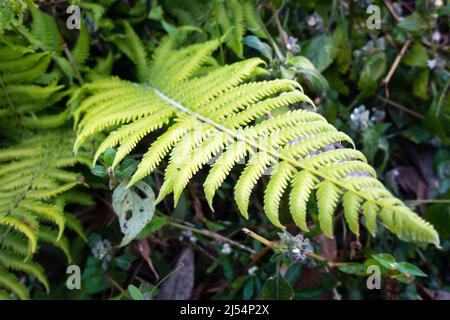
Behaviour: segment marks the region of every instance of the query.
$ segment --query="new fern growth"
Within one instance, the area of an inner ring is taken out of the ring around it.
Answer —
[[[46,276],[41,266],[29,259],[38,249],[39,241],[49,242],[61,249],[70,261],[70,255],[68,241],[63,234],[66,225],[78,233],[82,238],[86,239],[81,226],[76,218],[64,210],[66,192],[83,182],[79,174],[65,169],[78,164],[89,164],[89,158],[84,151],[74,156],[71,150],[71,132],[64,130],[59,130],[34,135],[13,147],[0,149],[0,287],[8,291],[0,290],[0,298],[12,298],[11,293],[18,298],[24,299],[28,298],[28,290],[12,271],[23,272],[35,276],[44,286],[48,292],[49,287]]]
[[[435,229],[389,192],[376,178],[375,170],[368,164],[363,154],[353,148],[343,148],[342,144],[353,146],[352,140],[345,134],[338,131],[320,115],[314,112],[295,108],[291,111],[273,117],[265,118],[274,109],[285,106],[299,107],[305,103],[313,104],[296,81],[286,80],[254,81],[255,76],[267,72],[261,67],[265,64],[261,59],[255,58],[211,69],[212,54],[220,44],[217,40],[191,46],[177,50],[173,39],[168,38],[156,49],[152,62],[148,64],[143,46],[139,44],[130,49],[139,70],[141,84],[124,81],[116,78],[94,82],[84,86],[79,94],[88,96],[80,104],[75,113],[77,137],[74,149],[78,150],[88,139],[104,131],[113,129],[97,150],[94,161],[108,148],[118,147],[112,168],[117,166],[146,135],[164,127],[168,128],[148,148],[130,182],[129,187],[147,176],[169,155],[164,181],[156,203],[173,192],[175,204],[191,178],[211,161],[215,160],[203,185],[206,198],[212,209],[215,193],[234,167],[244,159],[249,158],[234,188],[235,199],[242,216],[248,217],[249,199],[253,189],[263,174],[268,170],[272,172],[264,194],[264,210],[269,220],[277,227],[284,228],[279,219],[279,209],[282,196],[289,190],[290,210],[295,224],[303,231],[308,231],[307,203],[312,193],[316,194],[320,227],[327,236],[332,237],[334,213],[341,198],[346,222],[353,233],[359,236],[360,212],[364,216],[366,229],[375,237],[377,220],[402,239],[439,245],[439,239]]]

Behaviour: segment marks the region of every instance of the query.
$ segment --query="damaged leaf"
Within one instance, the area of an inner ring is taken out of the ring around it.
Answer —
[[[152,218],[155,210],[154,206],[155,196],[151,187],[146,181],[141,181],[128,189],[126,187],[129,181],[128,179],[121,182],[116,188],[113,193],[113,199],[112,204],[115,212],[119,219],[120,228],[124,236],[121,242],[120,246],[126,245],[136,237]]]

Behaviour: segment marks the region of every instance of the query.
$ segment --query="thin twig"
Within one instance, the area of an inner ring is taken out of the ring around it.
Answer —
[[[284,248],[284,246],[271,241],[246,228],[242,228],[242,231],[251,237],[267,246],[268,247],[275,251],[278,248]],[[325,262],[329,268],[342,266],[346,264],[345,262],[337,262],[331,261],[324,257],[319,255],[312,252],[306,253],[309,257],[314,259],[318,261]]]
[[[185,264],[187,263],[182,262],[172,271],[158,282],[157,283],[152,289],[149,293],[149,294],[152,298],[153,294],[153,293],[156,289],[162,283],[167,279],[173,275],[187,265]]]
[[[401,50],[395,59],[388,73],[384,79],[383,78],[382,83],[386,88],[386,90],[393,75],[398,67],[398,66],[400,62],[404,56],[412,41],[411,39],[408,39],[404,44]],[[389,96],[388,93],[387,96]]]
[[[419,199],[415,200],[405,201],[406,203],[411,205],[414,206],[418,206],[422,204],[450,204],[450,200],[442,199]]]
[[[118,289],[123,295],[129,299],[131,298],[124,288],[108,274],[106,273],[105,275],[106,277],[116,289]]]
[[[73,69],[75,76],[81,85],[85,84],[84,83],[84,81],[78,68],[69,49],[67,44],[63,38],[61,36],[61,44],[67,58],[72,69]]]
[[[199,229],[176,222],[170,221],[169,220],[169,225],[170,225],[177,228],[191,231],[208,237],[220,242],[226,242],[241,249],[241,250],[246,251],[252,254],[256,253],[255,252],[254,250],[239,243],[222,235],[212,231],[205,229]]]
[[[247,228],[242,228],[242,231],[251,237],[267,246],[268,247],[272,249],[276,249],[278,246],[278,245],[271,241],[263,237],[252,231]]]
[[[397,13],[395,11],[394,6],[393,8],[392,4],[390,0],[384,0],[384,3],[390,12],[397,22],[401,20],[401,16],[400,18]]]
[[[397,108],[400,110],[404,111],[404,112],[416,117],[416,118],[420,119],[424,119],[424,117],[423,115],[408,108],[398,103],[380,95],[377,95],[377,99],[378,98],[387,104]]]

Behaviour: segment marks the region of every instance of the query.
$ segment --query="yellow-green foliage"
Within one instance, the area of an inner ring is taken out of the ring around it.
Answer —
[[[29,259],[38,249],[39,241],[49,242],[63,250],[70,261],[70,254],[67,239],[62,235],[66,225],[78,233],[81,237],[85,238],[81,225],[71,214],[64,212],[65,198],[64,193],[83,182],[80,174],[66,169],[78,164],[88,164],[89,157],[83,152],[74,156],[71,150],[72,139],[70,131],[58,130],[33,135],[13,147],[0,149],[0,287],[7,291],[0,291],[0,298],[17,297],[23,299],[28,298],[28,291],[24,285],[13,272],[21,272],[32,275],[38,279],[48,291],[48,283],[41,266]]]
[[[164,11],[169,13],[177,19],[181,25],[190,26],[201,26],[203,34],[211,34],[214,38],[221,34],[228,34],[224,44],[234,52],[238,57],[242,58],[244,49],[243,40],[246,33],[250,32],[260,38],[268,38],[258,14],[255,1],[249,0],[229,0],[195,1],[173,0],[169,2],[161,2],[164,7]],[[205,13],[209,14],[209,19],[205,19]]]
[[[64,211],[65,202],[74,201],[69,190],[83,182],[81,175],[65,169],[78,164],[89,164],[87,153],[82,152],[75,157],[72,152],[73,134],[71,130],[55,129],[67,123],[69,110],[60,101],[70,93],[60,81],[63,77],[72,83],[74,68],[82,69],[88,56],[89,48],[89,35],[86,27],[83,28],[72,51],[73,67],[62,55],[61,37],[55,19],[36,8],[32,1],[27,1],[33,20],[32,29],[28,30],[24,25],[16,25],[22,37],[5,37],[0,40],[0,125],[3,135],[8,136],[17,143],[12,147],[0,149],[0,298],[28,298],[29,294],[24,284],[18,279],[18,275],[28,274],[34,276],[48,292],[49,286],[41,266],[31,260],[32,255],[37,252],[40,241],[49,242],[61,249],[70,261],[70,255],[68,241],[62,234],[66,226],[74,230],[85,239],[81,225],[75,217]],[[38,133],[28,129],[39,129]]]
[[[63,85],[57,84],[51,73],[46,73],[52,58],[48,52],[35,51],[19,45],[10,44],[8,45],[0,45],[0,120],[5,122],[16,121],[25,127],[36,128],[43,128],[56,127],[62,124],[66,121],[67,112],[63,112],[55,115],[47,115],[37,118],[36,115],[53,105],[63,97],[67,93],[62,91]]]
[[[115,78],[84,85],[80,96],[87,96],[81,103],[75,113],[77,136],[75,151],[91,137],[104,131],[113,129],[97,150],[95,160],[109,147],[119,147],[112,167],[117,166],[145,136],[165,126],[167,130],[151,144],[130,182],[129,186],[149,175],[168,154],[169,162],[157,202],[172,192],[176,203],[190,179],[212,159],[217,156],[204,183],[205,195],[212,209],[214,195],[234,166],[245,157],[249,158],[235,186],[236,203],[243,216],[247,217],[251,192],[265,171],[272,169],[272,173],[265,191],[264,202],[265,214],[274,225],[283,228],[278,218],[281,197],[289,190],[290,208],[293,219],[300,229],[308,232],[307,215],[307,203],[312,193],[316,194],[320,227],[327,236],[332,237],[334,213],[342,197],[346,222],[354,234],[359,235],[360,212],[365,216],[365,224],[370,233],[375,236],[377,219],[402,239],[439,245],[439,239],[435,229],[389,192],[376,178],[375,170],[368,164],[364,155],[353,148],[353,141],[345,134],[338,131],[319,114],[301,108],[303,104],[311,102],[297,82],[288,80],[254,81],[255,75],[264,73],[262,60],[255,58],[211,69],[212,53],[218,48],[219,40],[193,45],[183,49],[176,49],[171,38],[164,41],[155,52],[152,63],[142,62],[145,52],[133,55],[140,58],[138,66],[149,65],[148,70],[139,70],[139,75],[146,75],[142,84],[133,83]],[[289,105],[294,110],[267,118],[273,109]],[[133,50],[142,50],[137,45]]]

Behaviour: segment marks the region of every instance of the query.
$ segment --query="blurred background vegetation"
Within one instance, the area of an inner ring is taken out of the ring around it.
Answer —
[[[404,200],[435,226],[440,235],[442,249],[417,247],[380,228],[376,239],[364,232],[358,240],[347,230],[341,213],[336,216],[335,240],[326,238],[314,227],[306,236],[310,241],[279,234],[262,213],[263,180],[254,194],[249,221],[240,217],[231,194],[236,176],[232,175],[220,189],[214,214],[210,211],[201,191],[201,178],[188,186],[174,210],[170,198],[159,206],[153,219],[133,242],[122,248],[116,247],[122,236],[112,206],[108,180],[86,171],[84,175],[90,186],[91,205],[72,204],[71,210],[81,222],[89,237],[88,244],[73,234],[70,243],[73,260],[82,269],[82,290],[66,290],[66,260],[51,248],[44,248],[36,258],[48,271],[51,288],[49,296],[36,284],[30,283],[32,298],[93,299],[254,299],[269,298],[292,299],[450,299],[450,167],[449,26],[450,4],[441,0],[401,0],[397,1],[345,0],[276,0],[272,1],[228,0],[193,1],[189,0],[124,0],[75,1],[51,0],[36,2],[41,10],[54,17],[61,36],[71,48],[79,32],[66,29],[67,7],[72,3],[81,7],[83,26],[88,30],[90,51],[84,66],[75,72],[62,72],[62,80],[69,88],[103,75],[117,75],[124,79],[135,79],[123,22],[128,21],[151,52],[166,34],[177,37],[181,43],[188,44],[208,40],[230,32],[217,57],[221,64],[256,56],[267,61],[268,78],[297,79],[329,122],[352,137],[377,172],[379,178],[394,195]],[[243,226],[272,241],[311,247],[324,260],[298,261],[282,253],[276,254],[266,245],[241,231]],[[7,1],[0,5],[0,29],[3,41],[17,35],[17,25],[29,25],[32,18],[27,10],[18,15]],[[378,265],[382,270],[381,290],[368,290],[366,268],[370,264]],[[149,183],[157,190],[161,184],[163,169],[149,175]],[[377,10],[380,14],[379,28],[373,28],[369,20]],[[296,236],[298,229],[290,224],[287,231]],[[146,146],[139,146],[136,155],[142,154]],[[64,64],[55,60],[57,66],[64,70]]]

